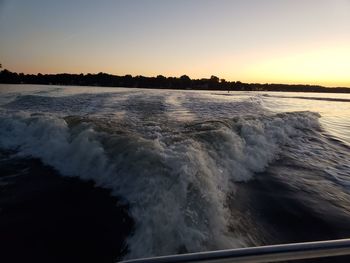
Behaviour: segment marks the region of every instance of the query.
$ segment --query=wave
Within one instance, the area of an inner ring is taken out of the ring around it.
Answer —
[[[298,99],[315,100],[327,101],[342,102],[350,102],[350,99],[344,98],[332,98],[318,97],[314,97],[296,96],[283,96],[273,95],[265,94],[261,96],[268,97],[281,98],[285,98],[289,99],[291,98]]]
[[[209,119],[180,125],[176,130],[169,130],[155,123],[143,131],[133,129],[128,122],[105,123],[102,119],[86,118],[75,116],[61,118],[47,114],[14,113],[0,113],[0,148],[17,151],[18,156],[40,158],[42,162],[55,168],[63,175],[78,177],[84,180],[94,180],[96,186],[111,189],[113,195],[120,197],[131,207],[129,212],[135,223],[135,230],[127,241],[129,252],[126,258],[132,258],[248,246],[251,239],[240,222],[228,207],[228,197],[234,193],[238,182],[248,181],[257,173],[264,171],[270,163],[278,159],[280,153],[285,145],[302,144],[303,138],[320,130],[317,113],[307,112],[295,112],[276,114],[259,114],[229,119]]]
[[[33,95],[21,95],[17,96],[11,101],[2,107],[9,110],[24,111],[39,112],[46,113],[50,113],[54,112],[62,114],[72,114],[72,113],[81,115],[93,113],[98,112],[104,108],[102,106],[110,96],[110,94],[106,93],[102,93],[98,94],[82,94],[66,96],[61,96],[57,97],[53,96]]]

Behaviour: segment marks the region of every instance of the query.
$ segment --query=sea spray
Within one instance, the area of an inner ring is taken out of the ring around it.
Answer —
[[[128,238],[129,258],[247,246],[250,238],[234,217],[226,204],[228,196],[235,192],[235,182],[250,180],[256,172],[261,172],[272,162],[277,159],[281,150],[286,144],[301,143],[304,137],[319,129],[318,114],[307,112],[296,112],[279,114],[260,114],[224,119],[196,121],[179,126],[177,130],[171,131],[155,124],[143,130],[134,130],[126,123],[113,123],[107,130],[100,120],[84,117],[61,118],[48,114],[8,113],[0,115],[0,144],[2,148],[16,150],[19,155],[38,158],[44,163],[57,169],[62,175],[78,177],[85,180],[94,180],[97,186],[111,189],[114,195],[119,196],[130,205],[130,214],[135,222],[135,232]]]

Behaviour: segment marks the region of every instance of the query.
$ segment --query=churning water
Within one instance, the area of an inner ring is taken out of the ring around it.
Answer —
[[[93,181],[96,187],[110,189],[113,196],[120,200],[119,204],[127,205],[129,216],[133,222],[133,228],[126,240],[127,253],[123,258],[132,258],[286,242],[346,237],[350,232],[350,94],[334,94],[259,92],[178,91],[88,87],[72,87],[21,85],[0,85],[0,138],[1,160],[10,163],[21,158],[37,160],[55,169],[60,175]],[[6,188],[13,178],[9,176],[1,176],[0,187]]]

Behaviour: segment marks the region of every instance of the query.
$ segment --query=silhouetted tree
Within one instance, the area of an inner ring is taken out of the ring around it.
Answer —
[[[190,76],[184,75],[183,74],[180,78],[181,81],[190,81],[192,80],[188,77]]]
[[[210,80],[213,82],[219,82],[219,78],[213,75],[210,77]]]
[[[0,73],[0,83],[13,84],[35,84],[58,85],[78,85],[99,86],[122,87],[158,88],[187,89],[206,90],[210,89],[215,90],[243,90],[266,91],[275,91],[330,92],[335,92],[350,93],[350,88],[327,88],[315,85],[295,85],[275,84],[243,83],[239,81],[235,82],[226,81],[215,76],[211,76],[210,79],[192,79],[186,75],[183,75],[179,78],[171,77],[167,77],[160,75],[156,77],[150,77],[138,76],[134,77],[130,75],[120,76],[113,75],[101,72],[97,74],[66,74],[43,74],[39,73],[36,75],[11,72],[4,68]]]
[[[180,87],[187,89],[191,88],[192,86],[192,82],[190,78],[188,78],[190,77],[186,75],[182,75],[180,78]]]
[[[210,77],[209,84],[209,88],[212,89],[219,89],[219,78],[213,75]]]

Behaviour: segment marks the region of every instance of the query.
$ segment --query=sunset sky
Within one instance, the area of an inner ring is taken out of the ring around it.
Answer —
[[[193,78],[203,78],[215,75],[228,80],[248,82],[291,83],[319,84],[329,86],[350,86],[350,0],[103,0],[99,1],[81,0],[0,0],[0,63],[6,68],[12,71],[28,73],[89,73],[104,72],[120,75],[126,74],[152,76],[161,74],[167,76],[178,76],[186,74]]]

